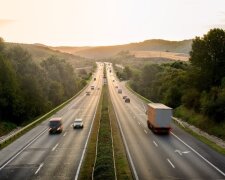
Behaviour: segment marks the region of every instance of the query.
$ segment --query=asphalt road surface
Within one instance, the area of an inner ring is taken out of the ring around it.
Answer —
[[[152,179],[188,179],[200,179],[204,180],[215,179],[225,179],[225,157],[216,152],[181,129],[174,124],[172,124],[172,132],[168,135],[157,135],[147,128],[147,117],[145,113],[146,109],[146,104],[138,98],[125,87],[125,83],[119,82],[109,65],[107,70],[108,83],[111,97],[124,138],[130,163],[132,168],[135,179],[147,180]],[[131,101],[130,103],[124,103],[123,95],[127,95]],[[118,89],[122,89],[122,94],[118,94]]]
[[[87,141],[90,130],[95,114],[101,93],[102,85],[103,66],[98,65],[98,70],[94,76],[96,80],[92,80],[89,85],[81,94],[62,109],[51,117],[62,117],[63,121],[63,132],[60,134],[50,135],[48,132],[48,119],[2,150],[0,152],[0,180],[8,179],[12,180],[39,179],[43,180],[58,179],[75,179],[76,175],[78,175],[78,170],[82,160],[81,158],[84,153],[84,148]],[[84,123],[83,129],[73,129],[72,125],[75,118],[82,118]],[[91,92],[90,96],[86,96],[86,90]],[[94,85],[94,90],[91,90],[90,86]]]

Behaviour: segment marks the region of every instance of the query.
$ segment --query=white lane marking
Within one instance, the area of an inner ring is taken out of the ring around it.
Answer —
[[[66,131],[63,136],[65,137],[67,133]]]
[[[174,169],[175,167],[171,161],[167,158],[167,160]]]
[[[23,148],[16,154],[10,159],[2,166],[0,167],[0,171],[7,165],[11,162],[20,154],[29,146],[35,141],[43,134],[49,129],[47,128],[42,132],[35,138]]]
[[[180,150],[176,150],[173,152],[177,153],[176,152],[181,156],[182,156],[182,152]]]
[[[156,147],[158,147],[158,145],[154,140],[153,142]]]
[[[144,128],[144,132],[147,134],[148,133]]]
[[[35,174],[37,174],[43,166],[44,164],[45,163],[41,163],[39,167],[36,171]]]
[[[53,151],[57,148],[59,144],[57,144],[52,148],[52,152]]]
[[[195,150],[190,146],[187,144],[177,136],[173,133],[171,132],[172,135],[185,145],[189,148],[196,154],[200,157],[211,166],[224,176],[225,176],[225,173],[221,171],[221,170],[206,159]]]
[[[116,117],[119,127],[122,137],[125,147],[129,160],[132,168],[132,172],[133,170],[135,180],[139,180],[139,178],[137,174],[137,172],[134,165],[130,152],[126,141],[125,136],[122,130],[122,129],[118,116],[117,112],[115,111]],[[115,107],[114,103],[112,102],[114,110],[115,110]],[[110,95],[111,97],[111,94]]]
[[[87,139],[85,143],[84,150],[83,150],[81,158],[79,164],[78,168],[76,172],[75,178],[73,179],[77,180],[79,175],[81,166],[83,161],[85,152],[86,152],[87,146],[91,132],[93,125],[94,121],[97,111],[98,105],[100,100],[100,96],[99,98],[95,109],[95,111],[92,121],[90,129],[88,133],[88,135]]]
[[[140,124],[142,123],[138,122],[139,125],[142,125]]]

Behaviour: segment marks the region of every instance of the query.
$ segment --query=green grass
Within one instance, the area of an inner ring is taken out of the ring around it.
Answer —
[[[218,123],[218,124],[210,120],[204,116],[200,114],[195,113],[193,110],[189,110],[186,108],[182,106],[176,109],[175,108],[174,114],[175,116],[180,118],[185,121],[195,126],[208,133],[209,134],[216,136],[224,140],[225,140],[225,130],[224,132],[225,127],[225,123]],[[190,129],[188,128],[184,128],[180,126],[183,129],[187,132],[191,134],[195,137],[209,146],[213,149],[220,153],[225,155],[225,149],[221,147],[215,143],[208,139],[194,132]]]
[[[201,129],[209,134],[214,135],[224,140],[225,140],[225,130],[224,132],[225,127],[225,123],[217,123],[212,120],[208,119],[208,118],[201,114],[199,114],[182,106],[180,107],[179,107],[174,110],[174,114],[175,116],[180,118],[185,121]]]
[[[111,128],[108,111],[108,89],[104,85],[103,90],[103,100],[102,105],[101,116],[99,132],[98,138],[97,153],[96,163],[95,164],[93,177],[95,178],[93,179],[107,179],[107,180],[111,179],[115,179],[114,162],[111,133]]]
[[[132,176],[124,147],[120,133],[116,120],[116,118],[110,98],[108,95],[108,88],[104,87],[98,107],[92,130],[88,144],[83,164],[82,164],[80,173],[79,178],[80,180],[85,179],[92,179],[92,174],[95,161],[96,149],[96,144],[98,132],[99,129],[99,134],[98,153],[95,169],[95,179],[115,179],[114,175],[114,171],[111,171],[114,169],[112,155],[112,151],[111,130],[109,120],[111,121],[112,133],[113,138],[114,154],[117,178],[118,179],[123,179],[128,180],[132,179]],[[98,128],[100,125],[100,119],[101,121],[101,129]],[[108,169],[111,172],[107,172]],[[103,98],[103,93],[104,95],[104,101]]]

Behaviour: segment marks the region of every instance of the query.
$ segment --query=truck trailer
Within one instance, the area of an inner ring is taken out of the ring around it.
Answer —
[[[172,109],[173,108],[168,107],[163,104],[157,103],[149,103],[147,109],[146,114],[147,112],[147,124],[149,128],[150,129],[155,133],[160,133],[158,134],[164,133],[162,134],[167,134],[170,132],[171,128]]]

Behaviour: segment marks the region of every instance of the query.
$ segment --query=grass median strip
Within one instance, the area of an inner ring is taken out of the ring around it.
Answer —
[[[104,87],[102,93],[95,120],[90,138],[85,156],[85,158],[81,168],[80,174],[78,179],[92,179],[92,174],[94,179],[132,179],[132,176],[124,147],[118,126],[116,121],[116,117],[113,108],[110,98],[108,95],[108,91],[107,87]],[[114,163],[115,161],[116,173],[114,167]],[[111,134],[111,128],[112,130],[112,137]],[[112,155],[114,150],[114,156]],[[95,153],[97,149],[97,154]]]
[[[96,179],[115,179],[114,159],[113,154],[112,143],[111,132],[111,128],[109,116],[108,111],[108,91],[107,87],[103,87],[103,99],[102,103],[101,116],[99,132],[98,136],[97,155],[95,164],[94,169],[93,178]]]

